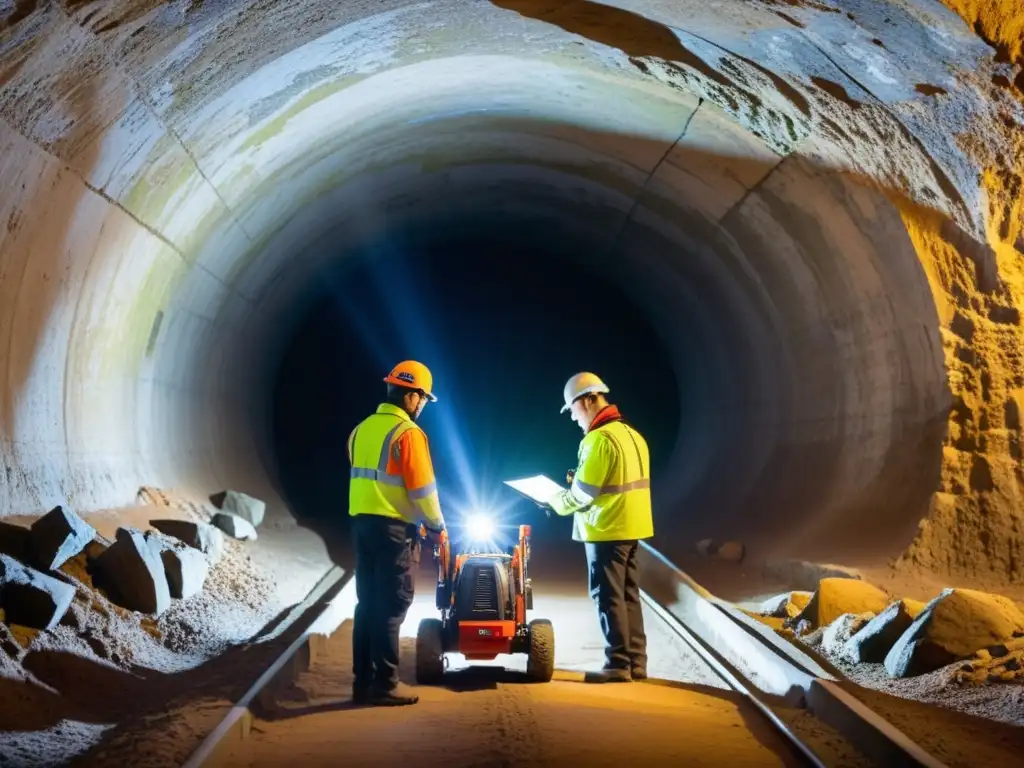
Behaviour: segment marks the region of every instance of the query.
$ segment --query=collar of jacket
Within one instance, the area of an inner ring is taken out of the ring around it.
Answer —
[[[597,414],[587,430],[588,433],[605,424],[623,419],[616,405],[608,405]]]
[[[405,410],[398,406],[388,403],[381,403],[378,407],[376,411],[377,414],[384,414],[393,415],[398,417],[405,421],[412,421],[411,417]]]

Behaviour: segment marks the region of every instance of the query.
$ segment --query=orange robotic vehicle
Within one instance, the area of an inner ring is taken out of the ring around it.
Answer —
[[[445,654],[449,652],[461,653],[470,661],[493,660],[500,654],[527,654],[527,677],[536,682],[550,682],[554,669],[554,633],[550,620],[537,618],[527,621],[527,611],[532,609],[532,587],[528,573],[530,553],[530,525],[520,525],[517,545],[509,553],[491,552],[474,545],[452,558],[450,539],[445,535],[433,551],[437,570],[436,605],[442,617],[423,619],[418,628],[416,644],[416,677],[419,684],[437,684],[442,681],[446,666]]]

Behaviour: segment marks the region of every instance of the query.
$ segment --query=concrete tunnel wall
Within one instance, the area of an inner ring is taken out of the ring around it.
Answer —
[[[691,371],[692,420],[682,425],[671,472],[657,480],[660,504],[699,511],[719,527],[769,536],[784,554],[859,559],[908,551],[911,564],[961,572],[1013,573],[1021,562],[1019,421],[1011,404],[1024,383],[1012,343],[1019,340],[1019,208],[997,220],[988,171],[999,165],[957,143],[959,133],[987,129],[999,96],[964,84],[963,73],[991,69],[994,52],[957,17],[929,0],[874,9],[849,1],[850,15],[760,3],[620,3],[623,9],[588,2],[392,3],[40,3],[9,8],[0,48],[0,333],[3,514],[36,513],[63,498],[83,510],[126,504],[142,484],[173,486],[204,494],[232,486],[267,498],[281,510],[265,420],[271,376],[322,264],[320,242],[358,246],[382,231],[448,217],[544,217],[577,233],[580,256],[617,275],[656,319],[679,369]],[[992,153],[1015,157],[1004,132]]]

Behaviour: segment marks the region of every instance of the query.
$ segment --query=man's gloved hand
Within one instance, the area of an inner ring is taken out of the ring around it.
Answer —
[[[425,535],[427,540],[435,546],[440,545],[447,537],[446,529],[443,527],[436,529],[424,524]]]
[[[576,471],[573,469],[567,470],[566,479],[567,482],[570,486],[573,483]]]

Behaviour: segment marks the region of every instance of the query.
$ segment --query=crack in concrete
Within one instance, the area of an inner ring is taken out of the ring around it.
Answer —
[[[773,176],[783,163],[791,159],[794,155],[790,155],[779,159],[781,160],[765,173],[763,177],[747,189],[740,199],[733,204],[729,209],[718,221],[718,225],[728,228],[725,224],[726,220],[734,216],[752,194],[758,192],[765,182]]]
[[[140,83],[131,72],[122,67],[121,62],[113,61],[111,68],[133,85],[139,99],[145,106],[153,118],[180,147],[193,164],[204,183],[208,185],[229,215],[231,220],[239,229],[250,245],[255,241],[242,225],[238,216],[203,170],[192,151],[172,126],[165,122],[145,95],[145,90]],[[69,14],[64,6],[58,4],[59,13],[72,24],[79,27],[97,43],[102,44],[96,31],[84,25]],[[119,202],[104,194],[103,196],[123,210],[127,210]],[[230,290],[238,294],[240,298],[246,299],[232,287],[216,278]],[[147,226],[148,231],[155,232],[154,228]],[[170,242],[166,238],[160,235],[161,239]],[[184,258],[179,249],[174,249]],[[138,222],[140,220],[129,212]],[[96,189],[85,182],[92,189]]]
[[[170,249],[182,262],[188,268],[200,270],[219,285],[242,301],[248,304],[251,300],[238,291],[234,286],[230,285],[204,265],[196,261],[190,261],[178,246],[157,229],[143,220],[103,190],[90,182],[80,173],[64,160],[43,147],[1,117],[0,122],[6,130],[19,136],[45,157],[74,179],[78,180],[86,189],[126,215],[137,225]],[[13,331],[8,341],[8,359],[10,358],[13,341]],[[196,314],[183,308],[179,311]],[[65,370],[65,381],[67,381],[67,374]],[[21,280],[25,279],[23,271]]]
[[[960,209],[960,212],[968,221],[972,219],[969,208],[960,191],[952,181],[949,172],[941,166],[934,156],[927,150],[922,141],[901,118],[898,114],[889,109],[887,105],[873,90],[844,68],[805,31],[796,29],[793,34],[798,34],[840,73],[869,96],[873,105],[887,114],[904,132],[906,138],[916,145],[932,171],[937,185],[947,196],[952,205]],[[690,35],[722,51],[738,58],[744,58],[739,54],[697,34],[680,28],[669,26],[673,31]]]
[[[661,157],[648,174],[633,200],[632,204],[609,247],[609,258],[613,257],[617,249],[622,236],[631,222],[638,206],[653,178],[672,152],[679,144],[685,136],[695,116],[705,102],[704,97],[699,97],[697,105],[687,118],[680,133],[674,141],[670,144]]]
[[[871,98],[872,104],[887,114],[903,130],[905,137],[915,145],[930,168],[940,190],[945,193],[951,205],[958,210],[967,222],[972,220],[969,207],[963,195],[951,179],[950,174],[926,148],[922,141],[896,113],[889,109],[885,102],[871,89],[841,65],[810,36],[802,28],[791,31],[803,39],[839,72]],[[781,77],[732,50],[693,31],[667,23],[630,9],[629,12],[641,17],[655,24],[661,25],[676,35],[688,35],[723,53],[756,66],[766,74]]]

